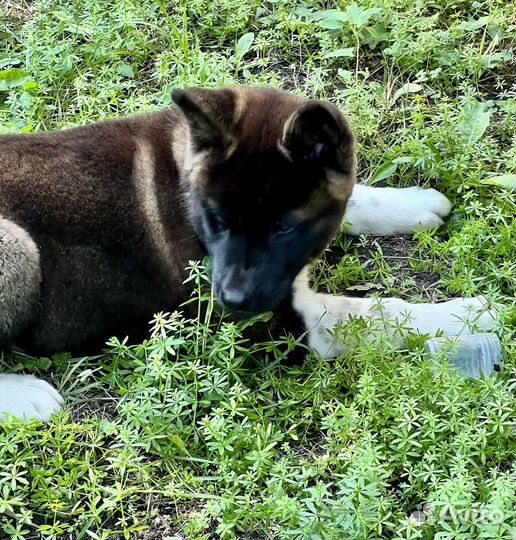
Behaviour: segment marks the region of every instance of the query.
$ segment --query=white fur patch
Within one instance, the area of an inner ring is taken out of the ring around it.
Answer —
[[[52,414],[60,409],[63,403],[63,399],[57,391],[47,382],[30,375],[6,374],[0,374],[0,421],[4,420],[6,412],[11,414],[20,420],[26,422],[31,420],[44,421],[50,420]]]
[[[451,211],[451,203],[444,195],[433,189],[423,189],[418,187],[400,188],[378,188],[356,184],[348,203],[344,219],[344,230],[350,234],[390,235],[408,233],[419,230],[440,227],[443,223],[443,218]]]
[[[473,329],[490,330],[496,325],[496,313],[486,308],[486,301],[483,297],[456,299],[438,304],[411,304],[400,299],[388,298],[381,300],[383,315],[378,309],[378,300],[369,298],[349,298],[317,293],[308,288],[308,272],[306,268],[299,275],[294,284],[293,306],[302,318],[308,333],[308,344],[315,349],[324,357],[334,357],[345,351],[343,346],[330,332],[339,324],[345,324],[350,317],[382,317],[389,321],[408,322],[404,325],[417,333],[434,336],[441,330],[446,335],[460,335],[471,334]]]

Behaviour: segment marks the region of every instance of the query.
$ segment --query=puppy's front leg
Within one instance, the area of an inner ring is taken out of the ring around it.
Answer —
[[[350,234],[357,235],[362,234],[383,235],[383,236],[407,233],[430,228],[437,228],[443,224],[443,218],[451,211],[451,203],[444,195],[433,189],[423,189],[418,187],[400,188],[377,188],[358,184],[354,186],[352,194],[348,202],[344,220],[344,230]]]
[[[60,409],[63,403],[63,399],[57,391],[50,384],[43,380],[30,375],[25,375],[0,373],[0,422],[2,422],[6,414],[10,414],[22,421],[36,420],[39,421],[46,421],[50,420],[52,414]]]
[[[486,301],[483,297],[467,298],[460,298],[437,304],[422,303],[412,304],[396,298],[381,299],[382,309],[379,309],[377,300],[369,298],[348,298],[313,292],[309,287],[308,268],[305,268],[296,279],[293,288],[293,307],[303,320],[307,332],[308,344],[315,349],[324,357],[331,358],[345,352],[342,344],[331,332],[339,324],[345,324],[350,317],[381,318],[388,321],[404,323],[407,328],[423,335],[434,335],[441,331],[446,335],[470,334],[477,329],[482,330],[490,330],[497,324],[495,311],[487,309]]]

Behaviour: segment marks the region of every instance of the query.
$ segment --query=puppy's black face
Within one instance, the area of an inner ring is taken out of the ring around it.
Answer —
[[[219,303],[230,309],[251,314],[257,314],[274,308],[290,291],[293,281],[301,269],[324,249],[338,226],[344,209],[341,201],[326,199],[313,189],[317,177],[324,178],[324,171],[309,168],[303,170],[279,155],[257,156],[253,162],[241,161],[237,156],[212,169],[207,191],[197,195],[198,212],[195,226],[206,246],[212,262],[214,290]],[[315,198],[322,198],[309,208],[307,201],[314,203]]]
[[[212,263],[214,288],[217,300],[223,307],[248,315],[258,314],[275,308],[289,292],[295,278],[303,267],[324,249],[339,226],[354,180],[353,140],[347,124],[338,113],[317,102],[302,101],[284,93],[257,90],[239,95],[237,89],[233,89],[239,99],[240,118],[229,122],[226,132],[221,132],[220,121],[213,114],[208,119],[217,129],[217,140],[210,143],[206,136],[207,128],[204,124],[201,144],[195,142],[195,128],[189,115],[193,149],[203,169],[195,179],[187,169],[189,197],[193,225],[206,246]],[[191,101],[182,109],[191,113]],[[184,96],[175,101],[184,106]],[[221,149],[213,150],[224,138]]]

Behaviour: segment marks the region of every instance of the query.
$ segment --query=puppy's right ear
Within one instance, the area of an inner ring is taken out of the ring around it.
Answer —
[[[202,89],[186,89],[184,90],[173,90],[172,95],[172,100],[181,110],[189,124],[193,148],[195,152],[209,151],[215,153],[224,153],[231,143],[230,129],[234,118],[235,101],[232,93],[227,89],[214,90]]]

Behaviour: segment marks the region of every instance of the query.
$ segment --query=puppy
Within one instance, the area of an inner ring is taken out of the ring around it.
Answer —
[[[210,256],[213,272],[213,287],[218,304],[245,317],[272,310],[276,331],[306,336],[307,343],[326,356],[334,356],[343,350],[327,331],[350,316],[376,316],[372,299],[351,299],[315,293],[309,289],[306,265],[323,251],[344,220],[351,234],[396,234],[441,225],[451,203],[436,190],[378,188],[356,185],[354,139],[347,121],[334,105],[269,89],[225,88],[216,90],[190,89],[173,92],[175,106],[166,111],[52,133],[0,137],[0,341],[5,345],[14,342],[35,353],[48,354],[61,351],[86,352],[97,350],[112,335],[142,339],[151,316],[161,310],[188,310],[189,284],[184,284],[188,262]],[[482,299],[460,299],[440,304],[409,304],[398,299],[385,299],[383,317],[395,318],[409,313],[414,330],[430,335],[442,329],[450,335],[468,330],[462,321],[472,307],[481,307]],[[0,413],[10,412],[20,417],[46,419],[63,402],[58,393],[45,382],[29,376],[0,374]],[[483,314],[476,323],[487,329],[494,323],[490,313]]]

